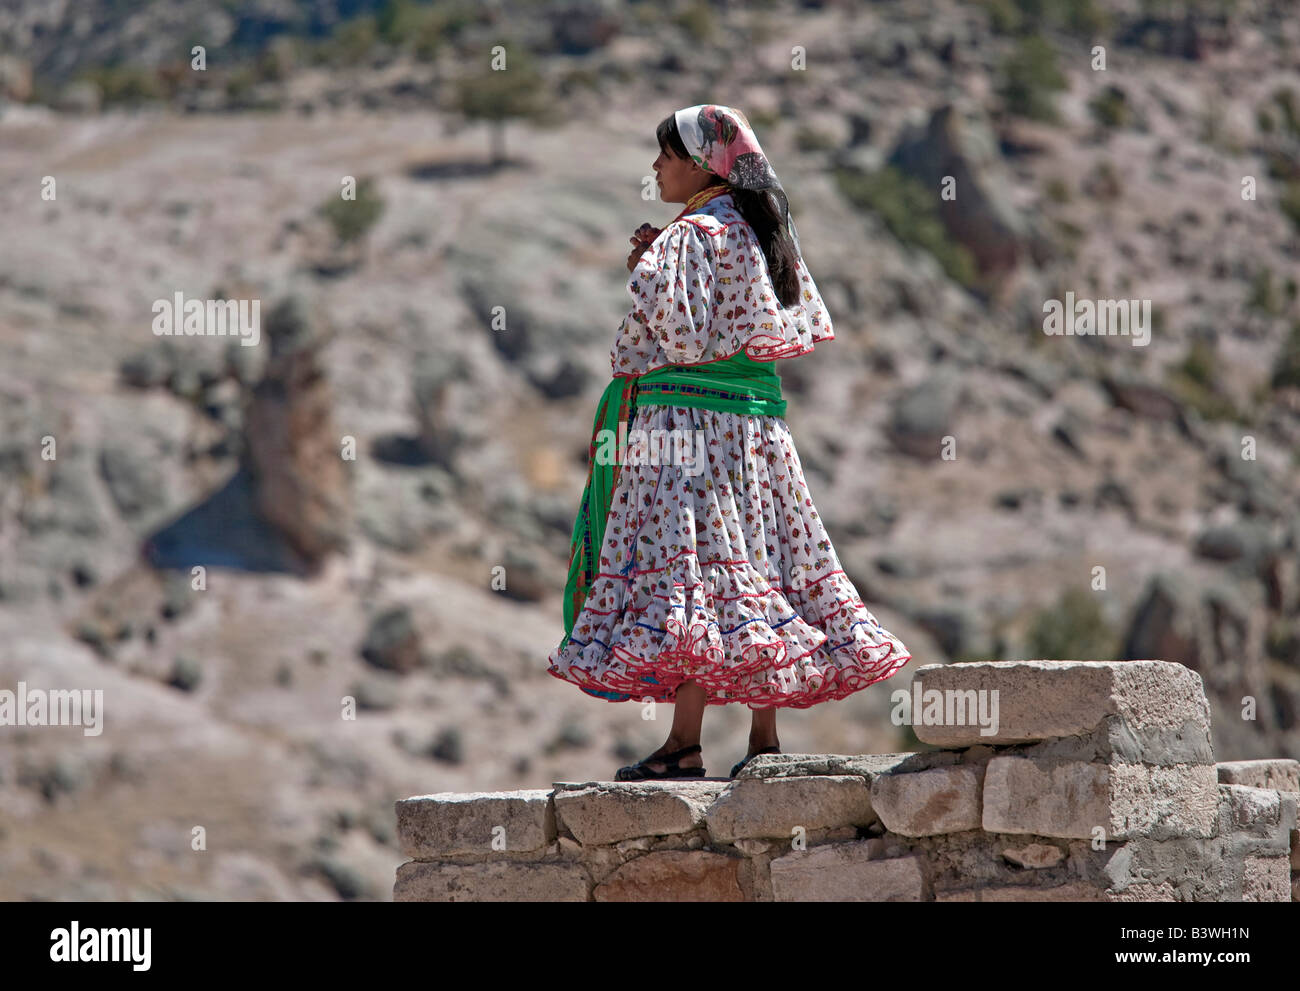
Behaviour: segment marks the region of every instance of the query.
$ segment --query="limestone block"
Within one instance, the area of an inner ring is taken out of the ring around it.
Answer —
[[[871,799],[872,807],[888,831],[907,836],[925,836],[982,828],[981,795],[983,780],[983,767],[951,766],[914,773],[899,773],[880,775],[871,783]]]
[[[873,859],[873,853],[879,848],[871,840],[851,843],[830,844],[801,851],[794,851],[771,861],[770,872],[774,901],[925,901],[925,882],[920,857],[908,856],[886,859]]]
[[[1291,842],[1290,834],[1295,825],[1295,794],[1268,788],[1258,788],[1236,785],[1220,785],[1221,801],[1219,820],[1219,832],[1229,840],[1228,848],[1233,854],[1272,856],[1286,854],[1289,861]]]
[[[1244,761],[1222,762],[1216,764],[1220,784],[1232,784],[1260,788],[1269,788],[1300,793],[1300,761],[1289,759],[1265,759]]]
[[[669,781],[627,782],[594,782],[582,787],[558,786],[553,794],[557,827],[568,832],[583,845],[615,844],[625,840],[690,832],[700,826],[710,805],[729,786],[729,782],[699,782],[686,779],[676,779]]]
[[[863,778],[852,775],[797,778],[735,779],[707,811],[705,822],[712,840],[719,842],[731,842],[745,838],[778,838],[788,840],[796,827],[803,827],[805,831],[867,825],[874,821],[869,789]]]
[[[1291,881],[1289,856],[1246,856],[1244,866],[1242,900],[1249,902],[1291,902]]]
[[[1262,837],[1276,836],[1282,823],[1282,805],[1280,793],[1274,789],[1234,785],[1227,785],[1222,787],[1227,797],[1227,823],[1233,831],[1244,831]]]
[[[1165,837],[1214,835],[1217,825],[1219,795],[1216,774],[1212,765],[1182,765],[1170,767],[1037,760],[1014,756],[992,758],[984,778],[982,826],[986,831],[1090,839],[1100,826],[1107,841],[1147,835]]]
[[[531,789],[508,792],[439,793],[396,801],[397,831],[401,852],[414,860],[430,860],[478,855],[492,856],[494,837],[501,836],[508,851],[536,851],[555,841],[557,835],[550,790]]]
[[[920,666],[915,672],[911,692],[920,698],[921,722],[913,728],[920,741],[945,747],[1024,743],[1063,737],[1085,736],[1106,725],[1115,739],[1112,746],[1131,762],[1166,763],[1133,750],[1159,750],[1172,746],[1177,752],[1209,754],[1209,707],[1200,675],[1182,665],[1154,659],[1117,662],[1032,660]],[[931,709],[930,716],[941,720],[936,725],[926,717],[926,704],[941,701],[941,707]],[[983,711],[977,706],[982,694],[987,703]]]
[[[658,851],[634,858],[621,866],[594,890],[594,900],[599,901],[640,902],[685,902],[696,901],[719,902],[745,901],[739,878],[741,859],[704,851]]]
[[[587,901],[590,882],[587,872],[579,865],[566,863],[530,863],[522,861],[500,860],[466,865],[430,863],[411,861],[398,867],[393,901],[402,902]]]
[[[1190,837],[1160,840],[1144,837],[1106,847],[1109,856],[1102,871],[1108,887],[1118,893],[1117,900],[1157,900],[1141,894],[1146,886],[1167,883],[1175,892],[1177,901],[1196,902],[1239,899],[1240,883],[1240,857],[1234,858],[1224,837],[1209,838]],[[1128,891],[1138,887],[1138,895],[1130,899]]]

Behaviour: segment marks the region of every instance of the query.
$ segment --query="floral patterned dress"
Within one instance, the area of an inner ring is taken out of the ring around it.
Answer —
[[[548,672],[604,699],[674,701],[676,687],[689,679],[706,689],[708,705],[742,702],[752,708],[803,708],[849,695],[897,672],[912,656],[871,614],[845,573],[813,503],[786,419],[692,407],[638,404],[628,428],[666,445],[675,431],[701,438],[707,462],[686,471],[664,451],[622,466],[611,501],[597,573],[567,642],[550,655]],[[761,361],[797,356],[834,337],[831,321],[811,276],[799,259],[800,300],[789,309],[779,306],[758,239],[725,192],[672,222],[645,251],[628,281],[634,305],[621,324],[610,358],[615,376],[637,376],[668,365]]]

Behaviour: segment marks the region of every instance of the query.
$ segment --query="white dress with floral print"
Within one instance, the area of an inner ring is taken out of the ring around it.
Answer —
[[[877,622],[845,574],[812,501],[786,419],[681,406],[641,405],[628,428],[658,439],[665,449],[622,466],[611,501],[597,573],[567,644],[550,655],[548,672],[604,699],[673,701],[678,684],[693,680],[707,691],[707,704],[745,703],[751,708],[809,706],[848,695],[896,673],[911,657],[904,645]],[[638,375],[666,365],[698,364],[745,354],[756,361],[792,357],[834,337],[830,319],[815,283],[799,259],[800,301],[788,309],[778,304],[761,247],[726,193],[669,225],[642,256],[628,281],[634,304],[619,329],[610,358],[615,376]],[[697,470],[674,463],[667,439],[680,430],[702,437],[708,461]]]

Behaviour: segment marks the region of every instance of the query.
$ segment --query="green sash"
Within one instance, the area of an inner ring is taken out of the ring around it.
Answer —
[[[615,377],[604,390],[596,409],[589,452],[590,468],[571,538],[571,555],[564,599],[564,620],[566,633],[560,649],[568,645],[577,614],[581,611],[598,570],[607,517],[625,452],[619,450],[612,464],[598,464],[597,450],[624,437],[637,407],[648,405],[683,406],[746,414],[784,417],[786,408],[774,362],[753,361],[741,352],[729,358],[693,366],[667,366],[636,377]]]

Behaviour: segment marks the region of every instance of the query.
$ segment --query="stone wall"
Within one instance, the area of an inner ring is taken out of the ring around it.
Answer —
[[[736,779],[555,783],[551,789],[418,796],[397,802],[398,834],[407,861],[397,870],[395,901],[632,900],[803,901],[824,900],[999,901],[1287,901],[1300,899],[1300,848],[1297,837],[1300,761],[1285,759],[1216,763],[1211,745],[1208,704],[1199,675],[1180,664],[1143,660],[1122,662],[1031,661],[922,666],[912,680],[917,739],[944,749],[915,753],[852,756],[793,754],[756,756]]]

